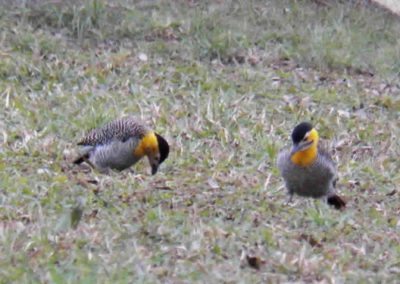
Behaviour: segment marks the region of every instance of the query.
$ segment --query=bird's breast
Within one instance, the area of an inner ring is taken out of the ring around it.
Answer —
[[[134,150],[138,142],[133,138],[124,142],[117,140],[112,141],[106,144],[96,146],[93,157],[94,163],[101,168],[109,168],[113,169],[122,170],[127,168],[135,164],[141,157],[134,156]]]
[[[325,195],[331,188],[334,177],[334,173],[331,167],[318,157],[314,162],[307,166],[300,166],[292,162],[288,153],[278,161],[278,165],[289,191],[296,193],[303,196],[320,197]]]

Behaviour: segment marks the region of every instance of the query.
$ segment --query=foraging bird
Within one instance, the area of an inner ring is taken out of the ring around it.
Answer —
[[[289,202],[291,202],[295,193],[300,196],[318,198],[327,198],[328,204],[333,206],[337,209],[343,209],[346,204],[344,200],[335,193],[335,189],[337,178],[336,166],[328,153],[318,146],[319,135],[316,129],[308,122],[302,122],[295,127],[291,135],[292,139],[293,145],[291,150],[287,149],[281,151],[278,155],[277,164],[290,195]]]
[[[150,129],[141,122],[132,117],[123,118],[115,120],[104,125],[103,127],[91,130],[78,144],[83,146],[81,154],[73,163],[80,164],[85,161],[101,172],[106,172],[110,169],[114,169],[120,171],[128,168],[136,163],[145,156],[147,156],[152,170],[152,174],[156,173],[161,163],[168,157],[169,151],[169,146],[166,140],[161,136]]]

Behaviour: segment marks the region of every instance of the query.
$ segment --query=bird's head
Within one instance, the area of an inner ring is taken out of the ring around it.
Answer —
[[[149,162],[152,169],[152,173],[153,175],[157,173],[160,164],[168,157],[169,153],[169,146],[167,142],[163,137],[158,134],[153,132],[149,132],[142,138],[138,146],[135,151],[135,155],[140,157],[144,156],[144,155],[148,157]]]
[[[311,124],[307,122],[302,122],[295,127],[292,133],[292,137],[293,145],[291,152],[291,159],[293,163],[303,166],[307,166],[314,161],[316,157],[318,152],[317,147],[318,145],[319,135],[315,128]]]

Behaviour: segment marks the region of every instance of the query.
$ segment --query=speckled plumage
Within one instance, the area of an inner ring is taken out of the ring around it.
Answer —
[[[127,118],[118,119],[108,123],[101,127],[92,130],[82,139],[77,144],[83,146],[80,157],[74,161],[77,164],[86,161],[103,173],[109,169],[123,170],[137,163],[142,157],[138,157],[133,154],[140,141],[147,133],[151,131],[145,124],[132,117],[125,117]]]
[[[117,141],[124,142],[133,137],[141,139],[149,130],[144,124],[144,123],[139,121],[132,117],[127,117],[125,118],[118,119],[104,125],[103,127],[99,128],[93,129],[83,138],[78,142],[78,145],[89,146],[95,146],[107,144],[113,141]]]

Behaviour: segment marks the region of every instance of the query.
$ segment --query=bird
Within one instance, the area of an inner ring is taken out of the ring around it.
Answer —
[[[279,152],[277,158],[277,165],[283,178],[284,182],[289,193],[289,202],[291,202],[294,194],[305,197],[322,198],[326,200],[328,204],[333,206],[337,209],[343,210],[346,206],[346,201],[336,193],[336,184],[338,180],[336,166],[329,153],[318,144],[319,140],[319,135],[316,129],[308,122],[300,122],[293,130],[291,136],[293,144],[292,149],[284,149]]]
[[[128,116],[114,120],[98,128],[92,129],[76,144],[82,147],[80,154],[72,163],[79,164],[85,162],[102,173],[107,173],[110,169],[120,171],[124,170],[132,166],[145,156],[148,158],[151,168],[152,175],[156,174],[160,165],[168,157],[170,148],[168,142],[160,135],[149,128],[141,121],[132,116]]]

